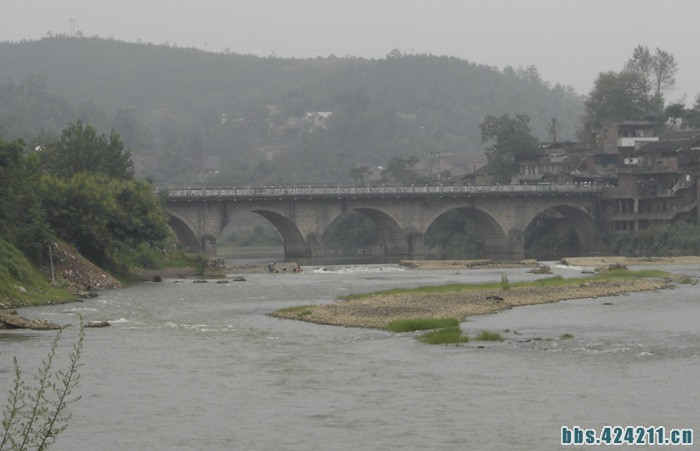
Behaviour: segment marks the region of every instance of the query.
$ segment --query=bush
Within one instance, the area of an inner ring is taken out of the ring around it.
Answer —
[[[458,326],[460,321],[456,318],[416,318],[414,319],[407,319],[391,321],[384,327],[388,330],[394,332],[408,332],[412,331],[436,329],[450,327]]]
[[[507,275],[506,276],[505,274],[501,276],[501,280],[500,285],[501,290],[506,291],[510,289],[510,284]]]
[[[496,332],[486,331],[481,331],[475,338],[475,340],[480,341],[503,341],[504,339],[500,334]]]
[[[662,227],[655,227],[629,233],[612,241],[611,248],[614,252],[620,255],[636,257],[667,256],[700,255],[700,227],[683,223]]]
[[[42,363],[35,378],[36,386],[29,385],[23,377],[16,358],[13,358],[15,377],[14,383],[9,392],[8,402],[3,412],[2,431],[0,438],[0,450],[22,450],[29,449],[44,450],[54,443],[58,435],[68,427],[70,414],[66,412],[68,406],[77,401],[80,397],[73,397],[72,392],[79,384],[78,368],[82,365],[79,363],[84,337],[84,327],[81,320],[79,336],[70,355],[67,369],[52,372],[54,360],[63,329],[58,332],[52,344],[48,356]]]
[[[460,326],[453,326],[427,332],[418,337],[418,340],[427,344],[457,344],[469,342],[469,337],[463,335]]]

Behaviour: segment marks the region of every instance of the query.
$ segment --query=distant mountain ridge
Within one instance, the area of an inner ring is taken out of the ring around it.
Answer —
[[[39,106],[24,112],[26,127],[14,117],[13,126],[4,128],[24,136],[4,136],[3,139],[27,138],[43,130],[52,132],[79,118],[119,132],[142,166],[141,172],[162,181],[177,176],[183,181],[201,180],[204,173],[213,172],[202,161],[213,161],[214,170],[237,182],[271,182],[281,178],[317,181],[330,175],[326,169],[303,170],[304,165],[320,163],[317,153],[323,153],[323,164],[333,166],[332,177],[347,179],[347,171],[359,164],[377,164],[396,156],[464,152],[476,158],[483,153],[479,125],[487,114],[528,114],[533,135],[546,141],[552,117],[561,126],[556,135],[561,139],[573,139],[583,110],[582,99],[570,88],[543,82],[534,68],[499,70],[452,57],[425,55],[404,55],[394,51],[382,59],[336,58],[295,59],[205,52],[200,50],[93,38],[56,37],[16,43],[0,42],[0,85],[24,86],[25,98],[31,84],[64,106],[51,108],[55,117],[38,120]],[[286,119],[313,111],[334,112],[325,137],[289,137],[273,131],[283,130]],[[276,160],[291,155],[309,160],[299,164],[300,174],[289,175],[289,165]],[[21,106],[21,88],[12,96],[15,112]],[[0,133],[11,111],[3,111],[0,104]],[[169,170],[155,167],[167,154]]]

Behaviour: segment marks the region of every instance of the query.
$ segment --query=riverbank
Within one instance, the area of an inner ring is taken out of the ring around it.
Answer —
[[[515,261],[496,261],[488,259],[473,259],[471,260],[401,260],[398,265],[414,269],[432,270],[439,269],[475,269],[498,268],[511,268],[530,267],[535,268],[539,264],[535,259],[530,259]]]
[[[660,290],[670,288],[683,278],[660,272],[645,272],[651,277],[645,277],[644,272],[623,271],[611,271],[609,275],[574,279],[548,278],[526,283],[508,284],[506,279],[500,283],[441,287],[427,287],[411,290],[395,290],[351,296],[334,303],[299,307],[276,311],[271,315],[280,318],[294,319],[321,324],[351,327],[382,328],[391,321],[407,319],[455,317],[461,321],[468,316],[494,313],[519,306],[558,302],[563,300],[614,296],[637,292]]]
[[[568,266],[576,266],[598,268],[603,268],[612,265],[638,266],[659,265],[700,265],[700,256],[653,257],[595,256],[597,257],[567,257],[561,259],[561,263]],[[471,260],[400,260],[399,265],[413,269],[433,270],[440,269],[471,269],[537,267],[539,263],[533,259],[528,259],[513,261],[497,261],[486,259],[475,259]]]
[[[121,282],[80,255],[75,249],[63,242],[52,243],[51,266],[42,270],[35,268],[20,252],[5,245],[4,252],[5,269],[8,273],[1,281],[7,286],[0,298],[0,329],[16,329],[51,330],[60,328],[60,325],[44,321],[28,319],[18,314],[15,308],[21,307],[68,303],[80,299],[94,296],[94,291],[123,287]]]
[[[611,265],[639,266],[656,265],[696,265],[700,264],[700,256],[686,256],[664,257],[635,257],[613,256],[603,256],[601,257],[568,257],[561,260],[563,264],[571,266],[596,267],[605,267]]]

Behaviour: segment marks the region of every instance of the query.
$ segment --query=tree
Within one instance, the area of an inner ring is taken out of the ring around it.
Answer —
[[[641,72],[627,70],[619,73],[611,72],[601,73],[595,81],[594,87],[584,102],[586,112],[583,121],[583,134],[587,135],[590,130],[602,127],[606,122],[628,120],[658,120],[663,103],[663,98],[652,95],[650,85]]]
[[[653,55],[647,47],[639,45],[635,48],[632,58],[627,61],[624,70],[637,72],[643,75],[647,81],[651,84],[654,91],[654,96],[661,96],[662,92],[673,88],[675,84],[675,76],[678,70],[677,62],[672,54],[658,48]]]
[[[491,144],[486,150],[488,162],[492,166],[498,183],[510,183],[511,179],[517,168],[517,160],[535,155],[538,148],[538,140],[530,134],[528,115],[517,114],[513,119],[507,114],[499,117],[489,114],[480,125],[482,142]]]
[[[365,185],[368,179],[371,174],[371,172],[368,166],[364,165],[357,167],[350,170],[349,173],[353,180],[356,185],[363,186]]]
[[[594,87],[584,102],[586,111],[579,134],[581,138],[588,135],[591,130],[602,127],[606,123],[627,120],[648,120],[663,122],[663,107],[664,103],[663,92],[674,87],[678,66],[672,54],[657,48],[654,54],[646,47],[639,45],[634,50],[632,57],[626,63],[622,72],[601,72],[595,81]]]
[[[47,221],[59,237],[75,245],[80,253],[99,265],[118,272],[125,272],[123,254],[131,252],[142,245],[159,247],[167,237],[167,220],[165,212],[151,185],[144,180],[128,180],[110,179],[102,175],[92,175],[82,172],[68,179],[46,176],[42,180],[41,191],[44,207],[47,212]]]
[[[23,154],[24,143],[20,140],[9,143],[0,140],[0,234],[22,251],[35,263],[41,261],[44,255],[45,245],[51,238],[51,232],[47,226],[37,190],[39,174],[38,163],[34,155],[27,156]]]
[[[419,160],[414,155],[406,158],[393,157],[387,163],[384,169],[380,173],[382,182],[392,182],[404,186],[411,185],[419,180],[419,175],[415,167]]]
[[[124,146],[119,135],[115,131],[111,132],[109,137],[103,134],[99,134],[93,126],[78,121],[64,129],[60,139],[56,142],[48,144],[42,151],[42,162],[44,167],[50,174],[67,179],[80,172],[105,175],[110,178],[125,179],[132,179],[134,174],[131,154],[128,150],[124,150]]]
[[[676,130],[692,128],[700,128],[700,111],[696,108],[685,108],[685,105],[681,103],[675,103],[667,106],[664,111],[665,125],[670,128]]]

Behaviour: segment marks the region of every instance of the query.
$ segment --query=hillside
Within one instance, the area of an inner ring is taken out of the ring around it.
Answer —
[[[130,43],[104,39],[58,37],[19,43],[0,43],[0,137],[6,140],[23,138],[33,145],[41,145],[41,133],[56,133],[78,118],[106,131],[114,127],[133,152],[139,175],[152,177],[158,183],[219,183],[223,184],[351,182],[348,171],[357,165],[378,166],[395,157],[416,156],[426,168],[432,155],[440,154],[446,168],[450,160],[465,167],[484,160],[479,125],[487,114],[528,114],[533,135],[545,141],[550,120],[557,118],[559,139],[573,139],[583,109],[580,97],[569,88],[543,82],[534,68],[500,70],[451,57],[390,53],[385,59],[338,58],[288,59],[231,54],[215,54],[193,49]],[[308,127],[304,117],[307,112],[332,112],[326,123]]]
[[[73,301],[76,296],[65,289],[57,288],[50,284],[47,277],[34,267],[20,251],[0,237],[0,309],[5,309],[10,307],[68,302]]]

